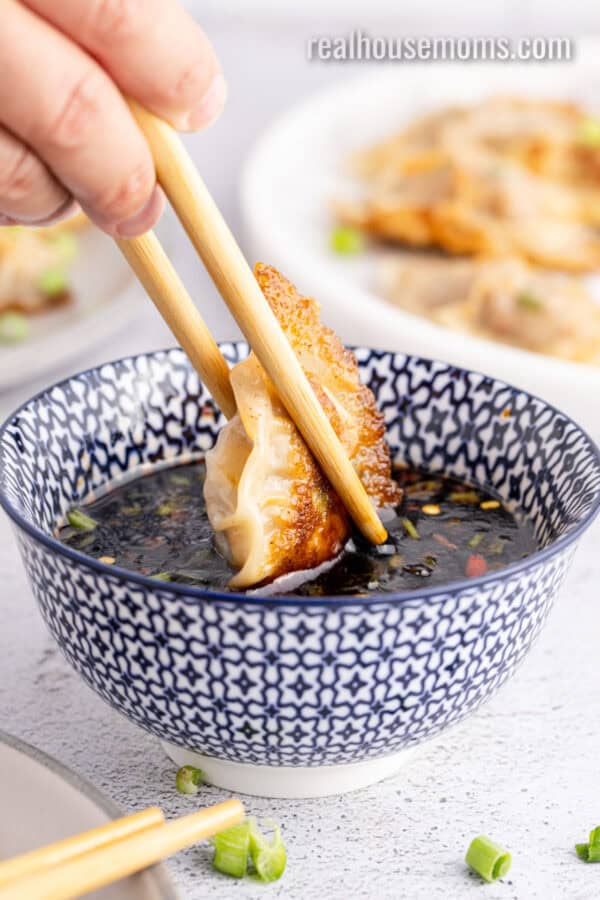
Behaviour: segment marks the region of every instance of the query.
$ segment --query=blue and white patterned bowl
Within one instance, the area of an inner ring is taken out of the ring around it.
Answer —
[[[486,576],[421,591],[358,598],[252,598],[160,582],[101,563],[59,543],[53,534],[67,510],[99,486],[137,467],[196,457],[211,446],[222,420],[181,350],[154,353],[107,364],[75,376],[39,394],[13,415],[0,433],[0,501],[15,524],[20,551],[44,619],[69,661],[95,691],[130,719],[165,741],[177,763],[199,758],[211,781],[234,789],[273,796],[308,796],[353,789],[394,772],[409,747],[433,736],[478,707],[510,676],[533,642],[564,579],[579,538],[600,506],[600,461],[598,450],[576,424],[541,400],[488,377],[424,359],[363,349],[357,352],[364,380],[373,388],[386,419],[388,440],[395,455],[411,463],[488,485],[532,518],[542,549],[528,559]],[[232,363],[247,354],[245,344],[224,344],[222,350]]]

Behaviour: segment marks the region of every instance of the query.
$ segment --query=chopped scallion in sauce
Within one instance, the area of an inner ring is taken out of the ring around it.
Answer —
[[[405,467],[397,467],[394,474],[403,491],[403,499],[386,523],[390,538],[380,547],[373,547],[357,534],[333,567],[296,588],[294,593],[305,596],[362,595],[420,589],[480,575],[528,556],[537,549],[531,524],[514,516],[496,496],[460,480]],[[206,515],[203,496],[204,464],[200,462],[184,466],[160,469],[116,487],[81,510],[70,511],[69,525],[59,533],[63,542],[109,565],[114,564],[160,581],[225,591],[232,571],[215,548],[213,533]]]

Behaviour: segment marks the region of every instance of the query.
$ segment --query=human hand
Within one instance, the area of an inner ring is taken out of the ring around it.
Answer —
[[[202,30],[175,0],[2,0],[0,35],[0,224],[47,224],[69,215],[77,204],[108,234],[129,239],[151,229],[162,213],[165,198],[156,183],[151,152],[120,92],[126,93],[182,131],[199,130],[209,125],[221,112],[227,88],[214,52]]]

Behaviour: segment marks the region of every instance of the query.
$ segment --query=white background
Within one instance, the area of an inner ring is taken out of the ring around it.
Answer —
[[[501,28],[504,32],[540,33],[591,34],[599,32],[600,24],[597,3],[593,0],[578,0],[568,3],[563,0],[476,0],[360,0],[186,0],[186,5],[202,20],[215,17],[225,19],[233,14],[256,20],[258,16],[272,21],[285,20],[308,23],[330,19],[355,25],[385,24],[409,33],[436,34],[479,34]]]

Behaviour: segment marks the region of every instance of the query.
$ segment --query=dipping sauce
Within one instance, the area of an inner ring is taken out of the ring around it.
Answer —
[[[404,491],[402,502],[384,521],[390,535],[385,545],[373,547],[356,534],[340,557],[326,572],[294,589],[293,594],[304,596],[337,595],[365,595],[410,590],[444,584],[498,570],[537,551],[538,547],[531,524],[512,515],[496,497],[485,490],[452,478],[397,466],[393,474]],[[203,498],[204,462],[197,462],[190,465],[161,469],[117,487],[81,510],[92,520],[86,530],[68,525],[59,530],[59,539],[65,544],[106,563],[162,580],[217,590],[226,590],[232,570],[215,549],[213,532],[207,517]]]

